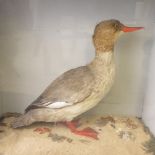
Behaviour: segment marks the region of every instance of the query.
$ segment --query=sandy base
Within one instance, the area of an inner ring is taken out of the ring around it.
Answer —
[[[119,117],[113,117],[109,116],[105,117],[98,116],[94,117],[91,117],[85,117],[79,120],[81,124],[79,128],[83,128],[88,126],[94,129],[99,132],[98,140],[93,139],[72,134],[65,126],[61,124],[39,123],[30,126],[25,128],[19,129],[13,129],[9,127],[10,122],[14,119],[13,117],[7,118],[2,121],[4,122],[0,124],[0,155],[154,155],[153,151],[147,146],[150,146],[149,141],[153,139],[139,119],[135,118]],[[50,129],[50,130],[43,134],[38,133],[40,132],[33,131],[38,127],[46,127]]]

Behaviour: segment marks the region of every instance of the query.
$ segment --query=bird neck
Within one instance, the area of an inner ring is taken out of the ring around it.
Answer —
[[[113,63],[114,59],[114,52],[113,51],[101,52],[98,51],[98,53],[97,51],[94,59],[90,64],[90,65],[97,66],[102,66],[111,65],[109,64]]]
[[[109,43],[104,43],[100,42],[103,44],[96,45],[95,49],[96,47],[96,54],[105,53],[109,52],[113,52],[114,47],[114,43],[110,41],[107,42]]]
[[[89,64],[88,65],[89,68],[94,72],[96,72],[96,74],[103,74],[101,73],[105,71],[105,69],[106,69],[110,67],[110,66],[114,66],[114,53],[113,51],[110,51],[106,52],[97,52],[95,57],[93,61]]]

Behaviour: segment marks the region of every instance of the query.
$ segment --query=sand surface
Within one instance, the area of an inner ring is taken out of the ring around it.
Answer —
[[[9,127],[11,122],[14,120],[14,117],[5,118],[0,124],[0,155],[154,155],[155,153],[155,144],[151,134],[149,132],[144,126],[140,119],[131,117],[123,117],[101,116],[85,116],[80,119],[80,124],[79,128],[90,127],[94,129],[99,133],[98,138],[100,139],[96,140],[91,138],[83,137],[74,134],[67,128],[62,124],[42,123],[37,123],[25,128],[17,129],[13,129]],[[44,127],[47,132],[43,133],[35,129],[39,127]]]

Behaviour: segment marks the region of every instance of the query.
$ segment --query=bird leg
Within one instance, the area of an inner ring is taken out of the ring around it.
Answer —
[[[77,127],[78,123],[77,125],[76,121],[72,121],[70,122],[65,122],[65,124],[70,130],[72,132],[75,134],[88,137],[96,139],[98,139],[97,135],[99,134],[93,129],[89,127],[85,128],[81,130],[78,130]]]

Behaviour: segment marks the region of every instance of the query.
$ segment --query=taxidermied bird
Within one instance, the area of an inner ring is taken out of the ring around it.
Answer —
[[[86,128],[82,130],[77,129],[76,124],[72,120],[90,109],[96,106],[105,96],[109,91],[114,81],[115,72],[114,53],[114,45],[118,37],[124,32],[132,32],[138,30],[143,29],[143,27],[128,27],[124,25],[117,20],[111,19],[113,20],[106,20],[101,22],[96,26],[93,37],[93,42],[95,47],[96,53],[95,57],[92,62],[84,66],[79,67],[68,71],[64,73],[50,84],[44,92],[33,102],[27,107],[24,114],[16,119],[12,124],[13,129],[18,127],[27,126],[35,122],[64,122],[70,129],[73,133],[89,137],[96,138],[98,133],[94,130],[90,128]]]

